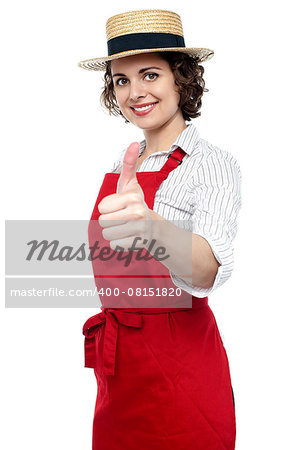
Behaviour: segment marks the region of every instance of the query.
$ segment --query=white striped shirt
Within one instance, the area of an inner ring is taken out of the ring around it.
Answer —
[[[191,122],[180,134],[169,150],[156,152],[148,156],[142,163],[137,171],[159,171],[167,160],[167,156],[178,147],[182,148],[186,153],[181,164],[171,172],[158,188],[155,197],[153,210],[165,219],[172,221],[180,221],[181,227],[200,235],[206,239],[220,265],[213,285],[209,290],[191,284],[180,278],[170,271],[171,278],[174,284],[192,295],[201,298],[207,296],[226,281],[232,275],[234,260],[234,254],[233,241],[237,232],[237,218],[241,205],[241,185],[242,177],[240,167],[235,157],[226,150],[221,149],[201,138],[197,129]],[[111,172],[120,173],[123,157],[127,147],[119,153],[118,159],[114,164]],[[140,144],[140,156],[145,149],[146,141],[142,140]]]

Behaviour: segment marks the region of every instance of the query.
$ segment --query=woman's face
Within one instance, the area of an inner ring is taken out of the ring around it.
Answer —
[[[150,130],[159,128],[167,123],[177,119],[183,121],[182,111],[179,107],[180,96],[178,92],[174,77],[168,62],[166,61],[157,53],[151,53],[134,55],[114,60],[111,61],[111,69],[115,94],[118,105],[123,115],[132,123],[142,129]]]

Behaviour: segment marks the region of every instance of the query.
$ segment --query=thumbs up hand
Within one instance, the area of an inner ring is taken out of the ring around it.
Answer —
[[[128,251],[135,239],[139,238],[135,243],[135,249],[137,250],[149,244],[152,236],[152,210],[150,210],[144,200],[144,193],[136,177],[136,170],[139,151],[139,143],[135,142],[128,147],[124,156],[122,169],[117,186],[117,192],[102,199],[98,206],[99,211],[101,215],[98,222],[103,229],[103,238],[110,241],[110,246],[113,250],[118,246],[122,248],[120,250]]]

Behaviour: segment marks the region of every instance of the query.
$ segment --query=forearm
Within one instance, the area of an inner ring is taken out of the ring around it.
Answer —
[[[212,288],[219,265],[214,255],[209,244],[202,236],[182,229],[176,226],[153,211],[151,211],[152,223],[152,240],[156,241],[150,252],[153,255],[158,247],[163,247],[165,250],[165,254],[170,256],[161,262],[165,266],[176,275],[195,286],[207,289]]]

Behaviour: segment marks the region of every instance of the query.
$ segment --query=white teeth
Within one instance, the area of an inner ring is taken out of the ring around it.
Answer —
[[[142,111],[146,110],[150,108],[155,104],[153,102],[153,104],[143,107],[139,108],[135,107],[132,108],[137,111]]]

